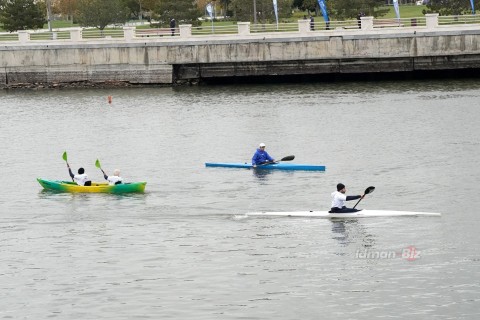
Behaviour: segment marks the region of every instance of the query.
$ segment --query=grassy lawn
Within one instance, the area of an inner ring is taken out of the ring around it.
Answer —
[[[57,28],[75,27],[79,27],[79,25],[78,24],[74,24],[72,21],[54,20],[52,22],[52,28],[56,29]],[[46,29],[48,29],[48,24],[45,24],[43,28]]]
[[[416,5],[400,5],[399,8],[400,14],[400,18],[402,18],[423,17],[424,15],[422,12],[423,9],[427,9],[425,5],[418,6]],[[381,17],[382,18],[396,18],[395,12],[393,8],[393,6],[389,6],[390,10],[385,16]]]

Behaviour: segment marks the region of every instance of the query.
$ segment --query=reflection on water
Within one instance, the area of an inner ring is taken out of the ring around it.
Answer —
[[[254,168],[253,170],[252,168],[253,175],[261,181],[263,180],[267,180],[269,175],[271,175],[273,172],[273,170],[263,169]]]
[[[375,239],[374,235],[369,232],[364,224],[362,224],[361,219],[340,219],[332,218],[331,220],[332,239],[335,239],[342,246],[348,246],[353,244],[356,249],[364,249],[373,248],[375,245]]]

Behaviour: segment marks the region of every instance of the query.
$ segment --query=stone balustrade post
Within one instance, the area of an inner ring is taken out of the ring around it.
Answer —
[[[370,16],[360,17],[361,21],[361,30],[365,30],[365,31],[369,30],[373,30],[373,20],[374,18]]]
[[[130,40],[134,39],[135,35],[135,29],[137,28],[129,26],[125,26],[124,28],[123,26],[124,34],[124,38],[126,41],[130,41]]]
[[[181,38],[186,38],[191,37],[192,33],[192,26],[191,24],[187,24],[185,25],[179,25],[180,35]]]
[[[82,39],[82,28],[74,28],[70,30],[70,37],[71,41],[81,41]]]
[[[434,29],[438,27],[438,18],[439,14],[438,13],[434,13],[432,14],[427,14],[425,15],[426,19],[426,25],[427,29]]]
[[[237,24],[238,30],[238,34],[241,35],[249,35],[250,33],[250,22],[238,22]]]
[[[307,34],[310,30],[310,20],[298,20],[298,26],[300,34]]]
[[[26,43],[26,42],[30,41],[30,35],[29,31],[25,30],[19,30],[18,33],[18,38],[21,43]]]

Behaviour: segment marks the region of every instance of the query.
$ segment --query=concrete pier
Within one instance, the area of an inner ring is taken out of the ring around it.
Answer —
[[[193,36],[191,26],[180,26],[179,36],[150,38],[137,37],[133,28],[124,28],[124,38],[83,39],[80,30],[73,30],[69,40],[31,41],[27,32],[19,32],[17,41],[0,42],[0,87],[8,87],[20,84],[88,82],[96,83],[116,81],[138,84],[171,84],[177,82],[219,78],[291,75],[371,73],[480,69],[480,25],[474,24],[439,27],[435,20],[427,17],[425,25],[416,27],[392,28],[373,28],[373,22],[368,19],[362,20],[362,29],[337,28],[333,30],[310,31],[306,20],[300,20],[297,32],[250,33],[249,23],[238,23],[238,34]]]

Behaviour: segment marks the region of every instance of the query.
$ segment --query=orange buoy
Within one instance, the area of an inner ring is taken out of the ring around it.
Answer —
[[[111,104],[112,102],[112,96],[109,95],[108,98],[108,103]]]

